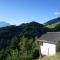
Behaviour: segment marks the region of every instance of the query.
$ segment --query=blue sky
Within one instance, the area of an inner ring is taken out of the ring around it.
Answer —
[[[9,23],[12,24],[16,25],[14,24],[18,25],[22,23],[27,23],[28,22],[35,21],[41,23],[43,23],[54,18],[59,17],[60,17],[60,0],[0,0],[0,21],[4,21]]]

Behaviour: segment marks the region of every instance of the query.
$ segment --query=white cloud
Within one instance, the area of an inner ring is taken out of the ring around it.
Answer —
[[[60,12],[54,12],[54,15],[60,15]]]

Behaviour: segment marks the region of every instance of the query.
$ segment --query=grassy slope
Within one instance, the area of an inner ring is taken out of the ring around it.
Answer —
[[[50,20],[44,24],[49,28],[53,28],[58,24],[60,23],[60,17]]]
[[[50,25],[45,26],[47,27],[50,28],[55,28],[56,25],[60,24],[60,22],[55,23]]]
[[[54,56],[50,56],[48,57],[46,56],[40,59],[41,60],[60,60],[60,52],[58,53]],[[39,60],[39,59],[38,58],[38,60]]]

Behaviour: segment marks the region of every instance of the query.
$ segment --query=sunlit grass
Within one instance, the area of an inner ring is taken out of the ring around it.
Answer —
[[[40,59],[40,58],[37,60],[60,60],[60,52],[58,53],[54,56],[46,56]]]
[[[56,23],[54,23],[50,25],[46,26],[49,28],[55,28],[56,26],[56,25],[60,24],[60,22]]]

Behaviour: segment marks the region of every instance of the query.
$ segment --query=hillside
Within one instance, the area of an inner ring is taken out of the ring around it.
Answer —
[[[38,23],[33,21],[33,22],[28,23],[24,23],[18,26],[12,25],[5,27],[0,28],[0,60],[34,60],[39,57],[39,48],[40,48],[37,41],[38,37],[39,37],[43,34],[47,32],[56,31],[60,31],[60,25],[57,25],[55,29],[54,30],[50,29],[47,27],[45,27],[45,25]]]
[[[18,37],[19,35],[22,35],[22,36],[24,35],[25,37],[27,37],[27,38],[35,37],[36,36],[38,37],[50,30],[43,25],[36,22],[30,22],[30,23],[22,24],[20,26],[15,26],[15,25],[7,26],[7,27],[2,27],[2,28],[0,28],[0,40],[1,42],[0,42],[0,51],[1,49],[9,45],[5,45],[10,43],[7,43],[7,40],[13,39],[12,38],[14,38],[14,36]],[[6,41],[4,42],[4,41]],[[4,44],[3,44],[4,43]]]
[[[56,25],[60,24],[60,17],[50,20],[44,24],[49,28],[55,28]]]
[[[0,60],[33,60],[39,56],[39,47],[37,42],[37,38],[48,31],[49,31],[49,29],[43,25],[39,23],[35,22],[29,22],[31,23],[26,23],[22,24],[19,26],[12,25],[10,26],[0,28]]]

